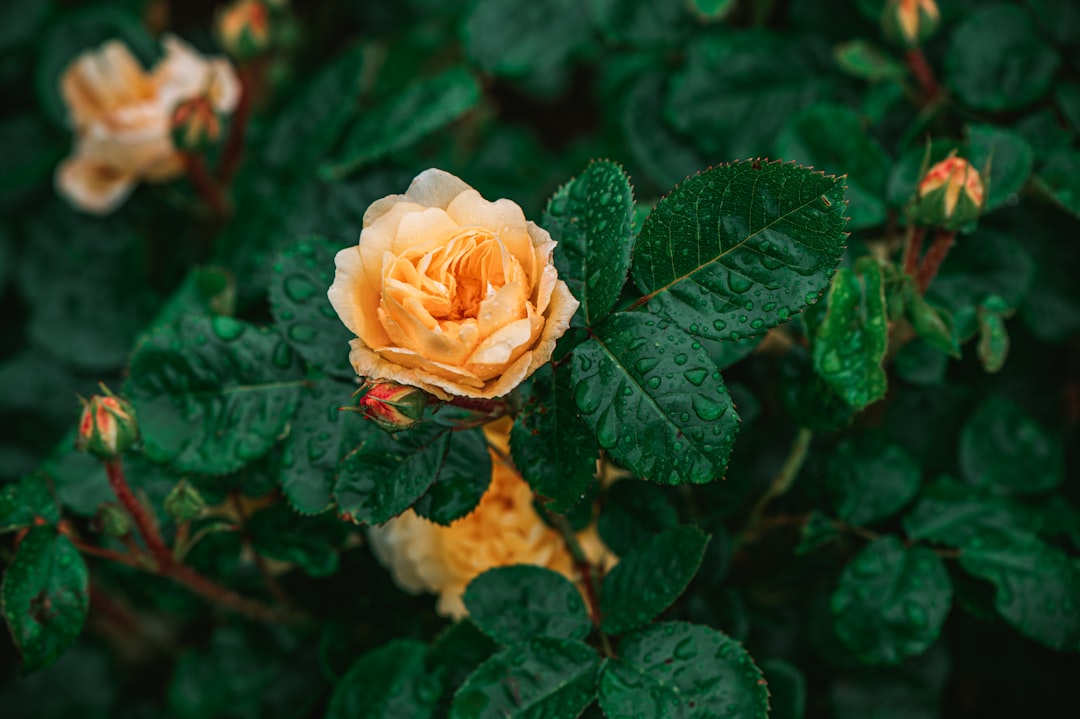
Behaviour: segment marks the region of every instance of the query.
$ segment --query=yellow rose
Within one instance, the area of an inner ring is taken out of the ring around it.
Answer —
[[[105,214],[119,207],[140,181],[163,182],[181,175],[184,166],[171,138],[171,115],[176,104],[205,93],[218,112],[231,112],[239,101],[240,86],[232,67],[223,59],[205,59],[176,36],[166,36],[163,41],[165,56],[152,72],[146,72],[124,44],[114,39],[75,58],[61,76],[61,90],[75,134],[73,153],[57,167],[55,182],[58,192],[76,207],[97,214]]]
[[[428,169],[415,178],[404,195],[387,196],[373,203],[365,213],[359,244],[336,254],[336,276],[327,296],[343,322],[358,337],[351,342],[350,360],[358,375],[419,387],[447,401],[452,395],[490,399],[504,395],[550,359],[557,339],[565,332],[578,304],[557,274],[551,255],[555,244],[547,231],[526,220],[520,206],[505,198],[490,203],[460,179],[438,169]]]
[[[572,581],[580,580],[573,559],[559,533],[545,524],[534,510],[532,490],[506,459],[510,421],[499,421],[484,428],[488,441],[500,451],[491,451],[493,470],[491,484],[474,512],[446,527],[429,522],[411,510],[381,526],[370,529],[368,534],[373,551],[381,563],[389,568],[397,584],[409,593],[431,592],[439,595],[437,613],[457,619],[467,615],[461,596],[471,580],[488,569],[516,564],[538,565],[560,573]],[[592,564],[608,568],[614,564],[615,558],[603,544],[594,525],[578,535],[579,542]]]

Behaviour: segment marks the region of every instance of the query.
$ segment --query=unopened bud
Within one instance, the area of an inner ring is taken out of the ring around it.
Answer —
[[[429,401],[429,396],[423,391],[413,387],[390,382],[376,382],[371,384],[359,402],[359,410],[364,416],[373,421],[385,430],[393,432],[409,428],[421,420],[423,412]]]
[[[930,168],[917,187],[913,210],[913,218],[921,224],[955,231],[978,218],[984,202],[985,190],[979,172],[965,159],[952,155]]]
[[[205,510],[206,503],[199,492],[186,481],[182,480],[169,492],[164,501],[164,508],[169,515],[178,522],[190,521],[198,517]]]
[[[216,31],[218,39],[224,49],[233,57],[241,61],[249,60],[265,52],[270,45],[269,10],[264,0],[236,0],[219,10],[216,19]]]
[[[133,408],[128,402],[114,395],[102,385],[106,395],[96,395],[85,401],[76,439],[76,448],[102,459],[111,459],[117,457],[130,447],[138,437],[138,429]]]
[[[199,153],[204,152],[217,143],[222,135],[222,117],[214,108],[209,98],[204,95],[199,95],[178,104],[174,110],[171,117],[172,137],[175,146],[180,152]]]
[[[917,47],[935,32],[940,22],[940,13],[934,0],[888,0],[885,7],[882,22],[886,36],[909,48]]]
[[[107,503],[99,506],[92,522],[92,529],[105,536],[115,538],[122,538],[131,533],[132,526],[130,517],[124,509],[116,504]]]

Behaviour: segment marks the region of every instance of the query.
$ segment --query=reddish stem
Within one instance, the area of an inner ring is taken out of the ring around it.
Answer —
[[[229,217],[232,212],[231,205],[222,188],[213,178],[208,169],[203,156],[190,153],[183,153],[182,157],[189,180],[200,197],[214,212],[218,217],[225,218]]]
[[[123,507],[132,518],[138,531],[159,568],[164,571],[174,564],[173,557],[158,530],[156,522],[149,512],[136,498],[126,480],[121,459],[116,457],[103,462],[111,488]]]
[[[166,573],[169,577],[182,584],[191,591],[215,603],[255,619],[268,622],[284,622],[295,621],[296,617],[288,613],[271,608],[257,601],[246,598],[208,579],[186,565],[180,564],[173,564]]]
[[[917,285],[920,293],[925,293],[930,284],[937,274],[955,240],[956,231],[939,230],[933,243],[920,264],[917,276]]]
[[[230,185],[243,158],[246,135],[255,97],[260,92],[267,59],[263,56],[243,66],[240,71],[241,91],[240,97],[229,126],[229,134],[217,170],[217,178],[225,187]]]
[[[906,54],[907,65],[918,82],[923,92],[927,105],[939,97],[942,91],[939,83],[921,48],[916,47],[908,50]]]
[[[903,270],[905,274],[913,278],[917,276],[919,261],[922,251],[926,230],[924,227],[915,227],[906,246],[903,261]]]
[[[508,413],[508,403],[503,399],[481,399],[456,396],[445,403],[454,406],[473,411],[480,412],[491,415],[503,415]]]

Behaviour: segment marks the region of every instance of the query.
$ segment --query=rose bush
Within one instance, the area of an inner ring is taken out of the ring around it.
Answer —
[[[80,210],[105,215],[119,207],[140,181],[163,182],[179,177],[184,165],[171,137],[171,114],[177,103],[205,93],[216,111],[230,113],[239,101],[240,86],[232,66],[222,58],[205,59],[177,36],[167,35],[163,41],[165,57],[150,73],[144,70],[128,48],[116,39],[78,56],[65,70],[61,79],[61,90],[75,135],[73,153],[56,168],[55,182],[58,192]]]
[[[520,206],[504,198],[491,203],[459,178],[438,169],[429,169],[415,178],[404,195],[392,195],[374,202],[365,213],[359,244],[337,253],[335,279],[327,295],[342,321],[358,337],[351,341],[351,362],[358,375],[416,386],[444,399],[456,396],[491,398],[503,396],[550,359],[557,339],[564,333],[579,304],[558,276],[551,255],[556,244],[545,230],[526,220]]]

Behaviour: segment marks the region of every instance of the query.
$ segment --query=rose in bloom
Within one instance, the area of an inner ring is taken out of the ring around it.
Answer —
[[[578,304],[557,274],[551,255],[555,244],[547,231],[526,220],[520,207],[510,200],[487,201],[458,177],[431,168],[415,178],[405,194],[385,197],[372,204],[365,213],[359,244],[337,253],[335,279],[327,295],[344,324],[355,334],[350,359],[358,375],[416,386],[444,400],[457,396],[492,398],[504,395],[550,359],[557,339],[565,332]]]
[[[507,460],[509,421],[500,420],[484,428],[489,441],[501,452],[491,451],[493,471],[491,484],[474,511],[445,528],[420,517],[411,510],[368,532],[372,548],[380,562],[389,568],[397,584],[410,593],[431,592],[440,595],[436,609],[440,614],[457,619],[468,614],[461,598],[471,580],[488,569],[516,564],[538,565],[560,573],[572,581],[579,581],[572,557],[559,533],[545,524],[534,510],[532,490]],[[578,534],[579,541],[592,564],[609,568],[616,560],[603,544],[594,526]]]
[[[205,59],[176,36],[166,36],[163,41],[165,56],[151,72],[145,71],[124,43],[114,40],[78,56],[62,73],[61,90],[75,134],[73,153],[57,167],[55,182],[59,193],[75,206],[87,212],[104,215],[119,207],[140,181],[161,182],[175,178],[183,172],[183,160],[174,145],[171,132],[172,111],[178,103],[205,94],[218,112],[231,113],[239,100],[240,86],[234,71],[225,59]]]
[[[985,189],[979,172],[965,159],[952,155],[932,166],[917,186],[914,214],[924,224],[955,230],[977,218],[981,211],[985,197]]]

